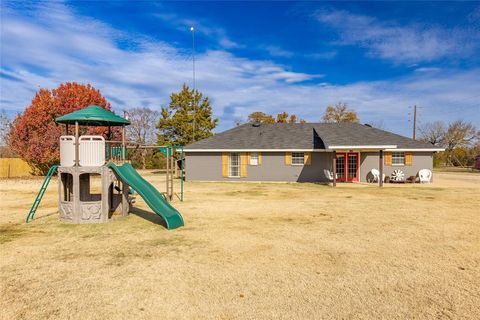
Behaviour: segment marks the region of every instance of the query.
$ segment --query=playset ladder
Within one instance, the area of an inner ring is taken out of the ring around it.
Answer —
[[[58,166],[59,165],[54,165],[52,166],[51,166],[45,178],[41,187],[29,212],[26,219],[26,223],[27,223],[32,219],[33,219],[35,213],[42,199],[50,181]]]

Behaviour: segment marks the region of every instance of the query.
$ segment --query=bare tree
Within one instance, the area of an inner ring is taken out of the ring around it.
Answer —
[[[370,126],[374,128],[380,129],[381,130],[385,130],[386,128],[386,127],[385,123],[383,119],[379,119],[381,120],[376,120],[369,123]]]
[[[334,123],[347,122],[358,123],[359,119],[357,113],[353,110],[349,110],[347,104],[342,102],[338,102],[335,106],[328,105],[326,109],[324,114],[322,118],[323,122],[328,123]]]
[[[235,125],[235,126],[239,126],[244,124],[245,122],[242,117],[235,117],[234,121]]]
[[[423,141],[428,142],[436,146],[443,146],[445,142],[446,132],[447,134],[447,128],[446,124],[442,121],[434,121],[436,122],[427,123],[419,127],[420,135],[420,140]]]
[[[468,147],[474,144],[479,137],[480,137],[480,133],[472,123],[466,122],[462,120],[458,120],[449,124],[449,125],[444,138],[445,142],[445,146],[447,150],[452,150],[458,147]]]
[[[472,148],[477,143],[480,138],[480,133],[472,123],[466,122],[462,120],[458,120],[449,124],[445,134],[444,141],[444,145],[446,149],[446,162],[450,164],[454,164],[453,160],[462,166],[466,166],[466,162],[459,159],[460,158],[457,154],[460,149],[467,149]],[[468,161],[468,157],[464,160]]]
[[[4,109],[3,108],[0,112],[0,146],[5,146],[7,142],[8,135],[10,132],[12,125],[12,121],[8,116]]]
[[[138,144],[141,149],[142,164],[142,168],[145,169],[146,167],[146,163],[147,149],[140,146],[144,145],[155,144],[157,139],[156,132],[156,125],[159,119],[159,112],[148,108],[134,108],[126,111],[131,125],[126,127],[127,131],[128,139]]]

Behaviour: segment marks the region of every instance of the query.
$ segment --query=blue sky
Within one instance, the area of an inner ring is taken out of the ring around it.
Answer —
[[[382,124],[386,129],[410,136],[409,106],[416,104],[419,108],[419,125],[430,121],[464,119],[480,127],[480,2],[353,2],[185,2],[121,1],[43,2],[1,1],[1,42],[0,107],[12,115],[27,107],[38,87],[53,88],[66,81],[90,83],[101,90],[117,111],[127,108],[145,106],[155,109],[167,104],[169,93],[179,90],[183,83],[192,84],[191,25],[195,26],[197,87],[211,98],[215,116],[220,119],[218,131],[229,128],[255,110],[273,114],[286,111],[312,122],[319,121],[326,106],[343,100],[358,112],[363,123]]]

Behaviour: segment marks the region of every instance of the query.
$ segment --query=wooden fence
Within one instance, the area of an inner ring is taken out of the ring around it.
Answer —
[[[0,178],[4,178],[23,177],[31,175],[31,169],[29,165],[23,160],[19,158],[0,158]]]

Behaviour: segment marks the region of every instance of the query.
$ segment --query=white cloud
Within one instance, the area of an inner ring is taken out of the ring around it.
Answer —
[[[290,51],[280,48],[282,47],[271,45],[269,45],[264,47],[264,50],[268,52],[271,56],[277,57],[281,57],[290,58],[294,56],[294,53]]]
[[[415,69],[415,72],[424,72],[422,73],[429,72],[437,72],[441,71],[441,68],[435,67],[420,67]]]
[[[191,27],[194,27],[194,32],[201,34],[205,36],[211,40],[216,42],[223,48],[227,49],[240,48],[244,46],[230,39],[227,35],[224,29],[217,26],[213,26],[212,23],[203,19],[198,19],[184,18],[174,13],[153,13],[153,16],[169,24],[174,28],[180,31],[186,32],[190,30]]]
[[[435,25],[419,24],[400,25],[390,21],[380,21],[373,17],[354,14],[343,10],[333,11],[320,10],[314,15],[317,20],[338,30],[340,34],[339,44],[346,45],[356,45],[366,48],[372,56],[379,57],[399,63],[426,62],[433,61],[443,58],[459,58],[468,56],[472,54],[480,41],[480,34],[471,30],[458,28],[446,29]]]
[[[334,51],[333,50],[329,51],[317,52],[315,53],[307,54],[306,57],[311,59],[318,60],[327,60],[335,58],[337,55],[337,51]]]
[[[190,57],[171,45],[163,42],[155,42],[141,35],[127,35],[99,21],[75,14],[67,7],[60,4],[47,5],[43,3],[29,17],[9,9],[2,12],[0,96],[0,109],[21,111],[29,104],[38,86],[52,88],[67,80],[93,84],[109,99],[117,110],[144,105],[154,108],[167,104],[171,92],[179,89],[183,83],[191,83],[191,62]],[[272,62],[238,57],[224,50],[212,50],[199,55],[197,62],[197,84],[199,89],[212,98],[215,116],[221,119],[218,131],[234,126],[234,121],[258,110],[273,114],[283,111],[294,113],[310,121],[318,121],[327,104],[345,101],[358,111],[364,122],[383,120],[387,128],[399,132],[408,133],[407,106],[415,103],[424,107],[419,116],[425,121],[461,116],[480,125],[473,100],[464,100],[480,91],[480,70],[441,72],[418,72],[410,76],[392,81],[362,82],[344,85],[336,85],[327,83],[317,84],[310,80],[320,76],[305,73],[295,72],[284,66]],[[458,106],[460,102],[466,108],[463,114],[452,113],[448,106]],[[117,44],[121,41],[131,43],[135,49],[124,49]]]

